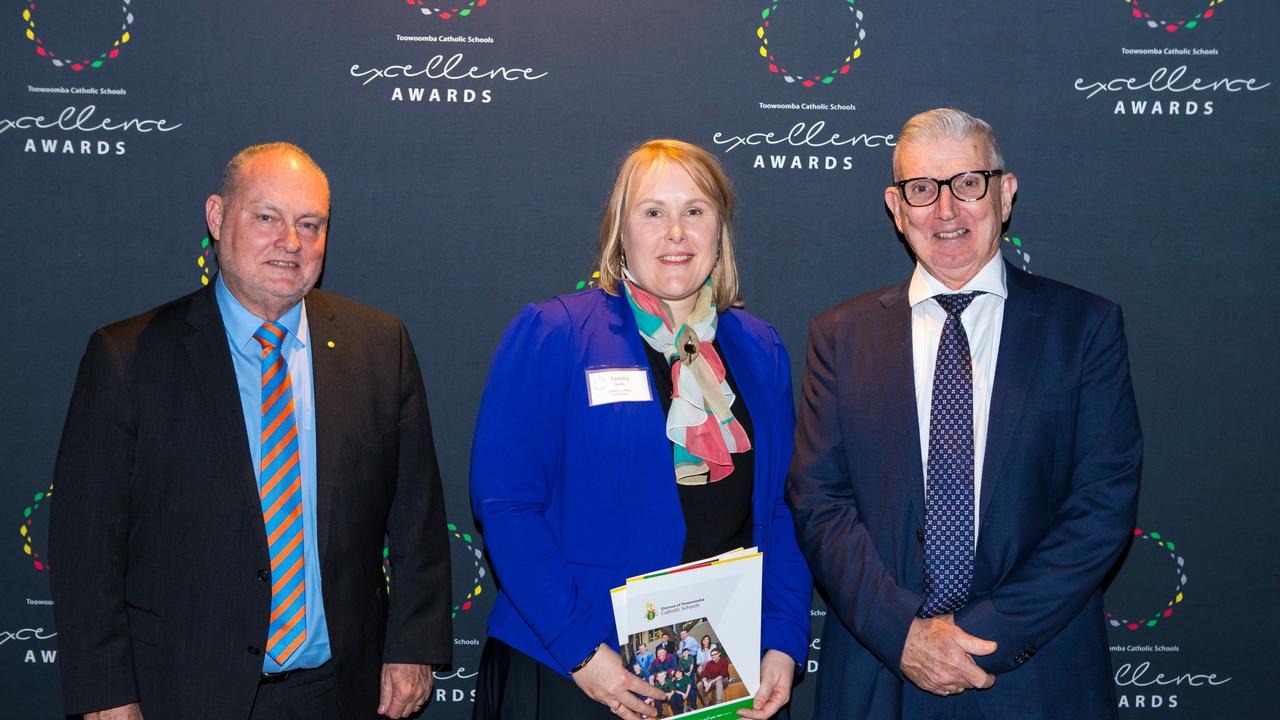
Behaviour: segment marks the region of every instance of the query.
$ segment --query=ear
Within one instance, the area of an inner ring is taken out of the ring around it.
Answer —
[[[215,194],[210,196],[206,201],[205,214],[206,212],[206,221],[210,235],[216,243],[219,239],[220,231],[224,210],[224,205],[223,200],[220,196]]]
[[[904,220],[900,212],[906,206],[903,202],[896,186],[890,186],[885,189],[884,195],[885,199],[885,203],[893,216],[895,224],[899,232],[905,235]]]
[[[1006,222],[1010,219],[1012,203],[1017,190],[1018,183],[1016,176],[1012,173],[1006,173],[1000,177],[1001,196],[1000,197],[1002,222]]]

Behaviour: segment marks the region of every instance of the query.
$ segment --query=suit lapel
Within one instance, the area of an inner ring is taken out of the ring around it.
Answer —
[[[979,517],[984,518],[1003,468],[1013,432],[1021,416],[1030,381],[1035,375],[1045,336],[1038,328],[1043,323],[1044,299],[1029,275],[1006,264],[1008,283],[1008,298],[1005,303],[1003,321],[990,409],[982,480]]]
[[[885,437],[904,437],[906,475],[904,479],[918,526],[923,529],[925,516],[924,475],[921,459],[911,328],[911,309],[907,294],[908,283],[902,283],[888,291],[879,298],[884,311],[881,315],[881,327],[877,335],[884,339],[885,345],[872,351],[885,362],[881,375],[881,382],[886,418]]]
[[[210,422],[218,440],[217,446],[227,449],[229,461],[235,466],[235,482],[242,490],[241,494],[246,503],[246,517],[257,518],[257,523],[250,523],[261,542],[261,547],[266,548],[266,538],[259,495],[252,464],[235,370],[232,363],[227,335],[217,303],[214,285],[210,285],[193,297],[186,319],[194,331],[183,339],[197,382],[209,410]]]
[[[335,321],[335,314],[331,305],[321,292],[313,291],[305,299],[310,338],[315,424],[316,462],[316,508],[319,557],[323,568],[331,534],[334,505],[333,498],[337,497],[337,474],[333,470],[335,459],[333,454],[341,445],[337,424],[338,413],[343,406],[343,376],[349,371],[343,365],[339,354],[330,351],[327,342],[341,337],[341,329]],[[334,344],[340,348],[346,345],[339,341]]]

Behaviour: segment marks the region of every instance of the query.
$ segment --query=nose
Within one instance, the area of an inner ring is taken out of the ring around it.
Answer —
[[[290,225],[285,227],[280,237],[277,242],[286,252],[294,253],[299,251],[301,247],[301,240],[299,232],[296,226]]]
[[[948,220],[953,219],[956,215],[958,201],[953,194],[949,185],[939,188],[939,195],[933,206],[935,217],[941,220]]]
[[[681,220],[677,217],[673,222],[667,233],[669,239],[679,242],[685,240],[685,232]]]

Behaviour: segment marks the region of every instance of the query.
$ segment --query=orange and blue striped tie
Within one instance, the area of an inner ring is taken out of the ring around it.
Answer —
[[[272,592],[271,611],[266,652],[277,664],[282,664],[300,645],[306,636],[303,527],[298,439],[290,377],[281,350],[287,332],[279,323],[265,322],[253,336],[262,346],[260,497],[271,561]]]

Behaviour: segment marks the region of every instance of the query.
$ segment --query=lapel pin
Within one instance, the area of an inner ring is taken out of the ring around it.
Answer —
[[[331,340],[330,340],[326,342],[328,348],[333,348],[336,346],[335,342]]]

